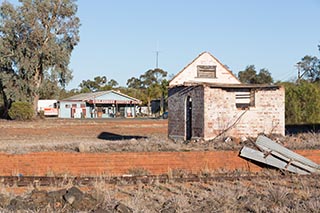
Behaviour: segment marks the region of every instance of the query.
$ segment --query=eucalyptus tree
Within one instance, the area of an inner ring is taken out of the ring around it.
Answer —
[[[316,57],[318,56],[305,55],[297,64],[296,66],[298,70],[298,81],[302,80],[302,79],[306,80],[310,82],[320,82],[320,58]],[[320,45],[318,45],[318,48],[320,52]]]
[[[300,62],[297,63],[298,73],[298,80],[303,79],[305,79],[311,82],[319,82],[320,78],[320,59],[315,56],[314,56],[307,55],[303,57]]]
[[[73,49],[79,43],[79,34],[80,20],[76,15],[77,9],[76,0],[19,0],[19,4],[15,5],[5,1],[0,5],[0,71],[2,75],[11,76],[13,80],[2,81],[2,96],[6,99],[12,99],[12,101],[18,101],[21,99],[27,99],[27,101],[33,103],[34,109],[36,110],[39,97],[39,90],[46,76],[48,76],[63,87],[72,79],[72,72],[68,67]],[[23,97],[18,97],[17,95],[8,93],[6,89],[13,83],[19,91],[23,91]]]
[[[117,87],[119,85],[117,81],[113,79],[111,79],[107,82],[107,86],[111,89]]]
[[[273,78],[271,77],[271,73],[266,69],[265,68],[261,69],[260,70],[258,74],[254,65],[248,65],[245,70],[238,73],[239,80],[243,83],[252,84],[269,84],[273,83]]]
[[[100,88],[104,87],[106,85],[107,81],[107,80],[106,76],[98,76],[94,77],[94,80],[89,80],[91,79],[85,80],[84,80],[79,84],[80,90],[80,92],[84,93],[87,92],[95,92],[100,90]]]
[[[107,80],[107,77],[105,76],[95,76],[93,80],[87,79],[89,80],[83,80],[79,85],[81,94],[82,93],[91,92],[104,91],[113,89],[117,87],[118,86],[118,82],[117,81],[113,79]]]
[[[166,80],[167,74],[167,72],[161,69],[157,68],[153,69],[148,70],[138,78],[133,77],[129,79],[128,78],[127,85],[128,87],[133,89],[140,90],[140,92],[144,94],[143,97],[145,97],[148,108],[150,108],[152,99],[160,99],[162,100],[167,93],[167,91],[168,81]]]

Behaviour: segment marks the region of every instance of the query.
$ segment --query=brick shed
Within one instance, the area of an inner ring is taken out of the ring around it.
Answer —
[[[203,52],[172,79],[169,84],[169,90],[168,107],[169,111],[168,134],[170,138],[188,140],[201,138],[208,140],[221,136],[226,137],[230,136],[239,138],[245,136],[256,137],[259,133],[284,135],[285,131],[285,92],[283,87],[276,85],[271,85],[241,84],[239,80],[220,62],[212,55],[207,52]]]

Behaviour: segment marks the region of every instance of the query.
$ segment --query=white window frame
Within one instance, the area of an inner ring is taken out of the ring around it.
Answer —
[[[255,90],[250,88],[249,89],[243,88],[245,89],[238,89],[235,91],[236,107],[242,109],[247,109],[250,107],[254,107],[255,105]]]

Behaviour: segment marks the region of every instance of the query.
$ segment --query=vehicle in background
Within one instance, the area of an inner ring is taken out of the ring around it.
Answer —
[[[58,116],[58,101],[56,100],[39,100],[38,103],[38,110],[37,108],[38,114],[40,114],[43,112],[44,117],[45,116]]]
[[[168,112],[164,112],[162,115],[163,120],[164,119],[168,119]]]

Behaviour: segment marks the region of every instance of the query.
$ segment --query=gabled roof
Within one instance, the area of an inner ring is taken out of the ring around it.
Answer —
[[[88,93],[84,93],[75,95],[62,100],[60,101],[84,101],[89,102],[95,100],[99,100],[99,97],[110,94],[112,93],[130,100],[137,104],[140,104],[141,102],[141,101],[137,99],[119,92],[112,90],[108,90],[110,91],[103,91]]]
[[[200,58],[205,54],[207,54],[211,57],[225,70],[233,77],[234,77],[235,80],[239,82],[236,83],[241,83],[238,79],[232,72],[231,70],[230,70],[215,57],[210,53],[205,51],[200,54],[187,65],[179,72],[169,81],[169,86],[171,82],[172,82],[187,69],[193,64]]]

